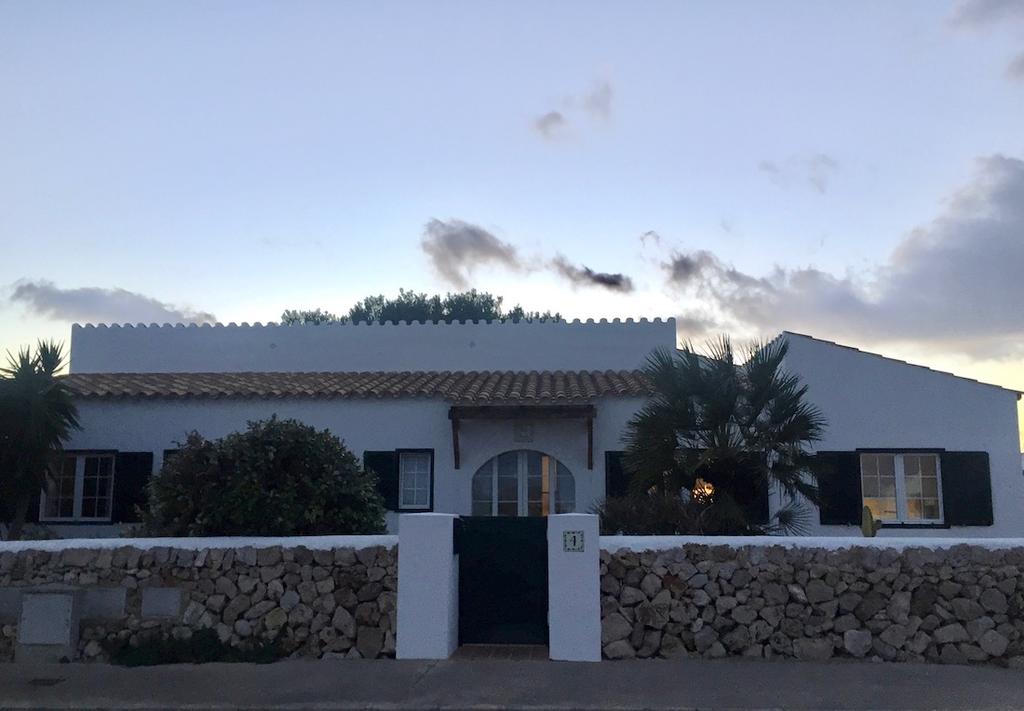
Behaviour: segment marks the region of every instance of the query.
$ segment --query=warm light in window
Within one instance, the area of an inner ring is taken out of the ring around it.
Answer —
[[[698,501],[706,501],[710,500],[714,492],[713,486],[699,477],[695,482],[692,492],[693,498]]]

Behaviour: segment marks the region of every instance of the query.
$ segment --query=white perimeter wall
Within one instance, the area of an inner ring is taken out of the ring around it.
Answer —
[[[594,470],[587,470],[586,426],[583,420],[533,422],[533,442],[515,442],[512,421],[462,421],[460,432],[461,468],[454,470],[449,403],[432,399],[380,400],[158,400],[81,401],[77,404],[83,429],[73,435],[67,449],[115,449],[123,451],[153,451],[156,471],[161,467],[163,450],[175,448],[192,429],[211,439],[245,429],[247,421],[271,417],[293,418],[320,429],[325,428],[344,440],[349,449],[360,459],[366,450],[391,450],[403,448],[434,448],[435,484],[435,512],[469,514],[471,509],[471,479],[477,468],[493,456],[513,449],[536,449],[556,457],[573,472],[576,484],[576,511],[585,512],[604,495],[604,451],[622,449],[620,438],[627,421],[644,400],[636,398],[598,400],[594,429]],[[389,513],[389,530],[397,532],[397,516]],[[89,535],[103,535],[99,528]]]
[[[641,367],[652,349],[676,347],[675,319],[661,321],[561,322],[317,325],[287,326],[274,325],[184,326],[73,326],[70,369],[71,373],[105,372],[382,371],[561,370],[631,369]]]
[[[784,368],[800,375],[809,388],[808,398],[822,410],[828,421],[827,433],[816,448],[821,451],[850,451],[862,448],[941,448],[952,451],[987,451],[990,455],[994,525],[989,527],[957,527],[934,531],[937,536],[976,537],[1024,536],[1024,478],[1021,471],[1016,395],[1012,392],[793,334],[786,334],[790,348]],[[858,535],[858,527],[818,525],[816,515],[811,535]],[[922,536],[930,532],[917,529],[883,529],[878,536]]]

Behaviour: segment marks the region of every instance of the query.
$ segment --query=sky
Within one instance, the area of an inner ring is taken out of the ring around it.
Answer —
[[[406,288],[433,293],[475,288],[501,295],[510,303],[578,318],[677,317],[681,339],[768,337],[791,329],[1024,391],[1024,0],[757,2],[14,2],[0,1],[0,352],[47,338],[70,339],[70,323],[268,322],[287,308],[323,308],[342,313],[363,296]]]

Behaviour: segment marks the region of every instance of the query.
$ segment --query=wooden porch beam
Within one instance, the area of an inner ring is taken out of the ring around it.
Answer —
[[[594,466],[593,443],[593,417],[587,417],[587,466],[588,470],[593,470]]]
[[[452,433],[454,470],[460,469],[460,455],[459,432],[459,419],[456,417],[452,417],[451,420]]]
[[[484,405],[480,406],[451,406],[448,417],[453,420],[475,419],[506,420],[582,419],[591,419],[596,416],[596,407],[592,405]]]

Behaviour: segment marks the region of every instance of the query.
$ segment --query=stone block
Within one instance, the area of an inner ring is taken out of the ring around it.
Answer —
[[[22,596],[15,656],[17,662],[54,662],[73,658],[78,642],[78,625],[79,601],[76,592],[68,591],[26,592]]]
[[[183,601],[182,591],[178,588],[162,587],[146,587],[142,591],[141,617],[171,618],[176,619],[180,617],[182,611]]]
[[[17,621],[20,614],[22,589],[16,588],[0,588],[0,621],[5,622],[13,622]]]
[[[117,620],[125,617],[125,606],[127,590],[123,587],[111,587],[109,588],[90,588],[82,591],[81,598],[80,618],[90,620]]]

